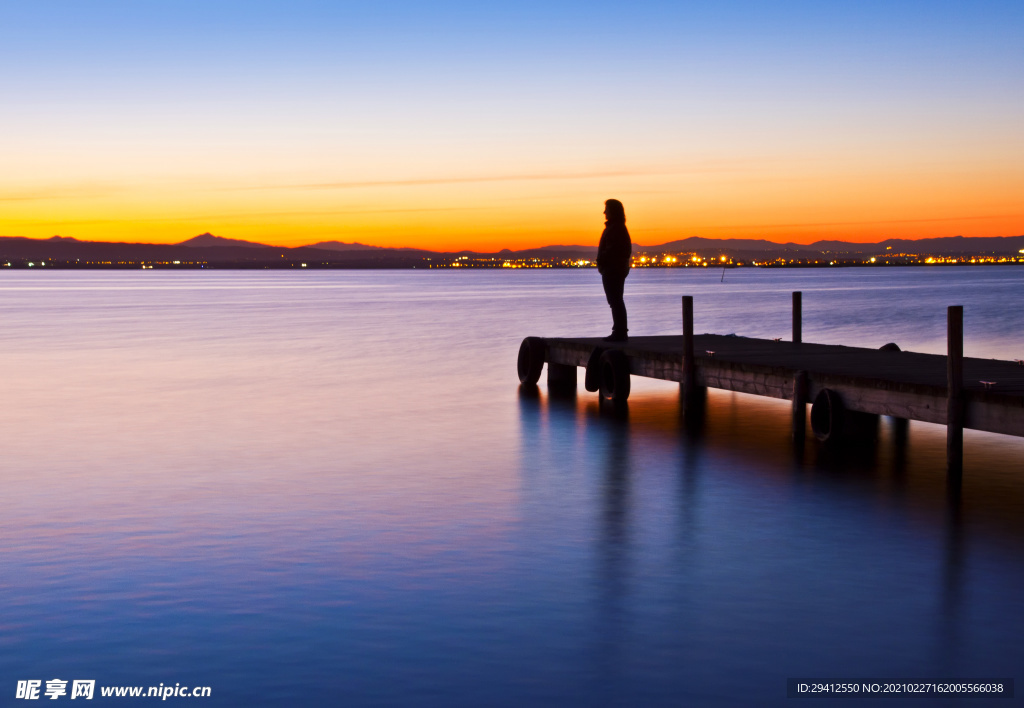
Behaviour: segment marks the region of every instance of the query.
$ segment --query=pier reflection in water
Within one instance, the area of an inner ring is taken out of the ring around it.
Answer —
[[[1012,676],[1023,607],[1012,586],[1024,579],[1018,553],[1024,542],[1024,487],[1013,443],[992,434],[967,433],[969,472],[962,487],[948,483],[944,467],[944,428],[882,418],[876,436],[838,447],[792,441],[788,403],[711,390],[702,416],[688,423],[668,384],[651,384],[625,408],[607,409],[591,394],[558,398],[524,386],[520,396],[524,484],[543,486],[528,496],[564,499],[568,508],[591,494],[593,568],[590,572],[595,642],[592,670],[605,695],[666,695],[679,690],[720,696],[740,685],[754,697],[778,676],[852,676],[850,666],[860,676]],[[550,478],[538,478],[530,469],[552,470]]]

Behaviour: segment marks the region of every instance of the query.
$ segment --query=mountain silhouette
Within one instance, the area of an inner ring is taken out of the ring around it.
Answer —
[[[176,244],[179,246],[208,248],[209,247],[230,247],[253,248],[265,249],[274,247],[254,242],[236,239],[231,239],[212,235],[208,232]]]
[[[335,240],[311,244],[306,247],[334,251],[348,251],[371,250],[381,250],[383,247],[366,245],[357,242],[351,243],[347,243]]]

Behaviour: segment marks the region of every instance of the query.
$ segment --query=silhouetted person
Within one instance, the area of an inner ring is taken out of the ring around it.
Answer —
[[[631,240],[625,225],[624,207],[620,201],[609,198],[605,203],[606,224],[599,243],[597,258],[597,264],[608,303],[612,311],[613,327],[611,336],[605,337],[605,341],[627,341],[627,314],[623,297],[625,280],[629,273],[631,262]]]

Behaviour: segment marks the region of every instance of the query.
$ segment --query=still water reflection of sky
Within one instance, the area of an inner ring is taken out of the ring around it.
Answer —
[[[413,705],[782,705],[787,677],[1011,677],[1022,663],[1024,514],[1024,440],[967,432],[963,493],[951,499],[943,474],[944,429],[915,423],[901,446],[884,420],[877,442],[838,452],[790,443],[786,403],[712,391],[701,428],[681,422],[675,386],[637,381],[625,415],[602,411],[590,393],[564,400],[518,386],[513,359],[523,335],[603,334],[610,320],[594,273],[5,273],[0,281],[3,464],[0,674],[12,692],[18,678],[95,678],[101,684],[186,683],[213,687],[212,705],[292,704]],[[964,304],[967,355],[1021,359],[1024,316],[1013,309],[1024,271],[1015,268],[725,272],[648,271],[631,274],[626,293],[634,334],[677,332],[680,294],[695,295],[697,331],[788,337],[790,290],[804,290],[804,340],[877,346],[891,340],[910,350],[943,352],[946,304]]]

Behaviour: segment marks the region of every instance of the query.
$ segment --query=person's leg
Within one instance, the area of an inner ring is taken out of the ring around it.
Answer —
[[[607,301],[612,311],[613,321],[612,335],[626,336],[627,330],[627,314],[624,302],[624,287],[625,277],[620,277],[603,274],[602,279]]]

